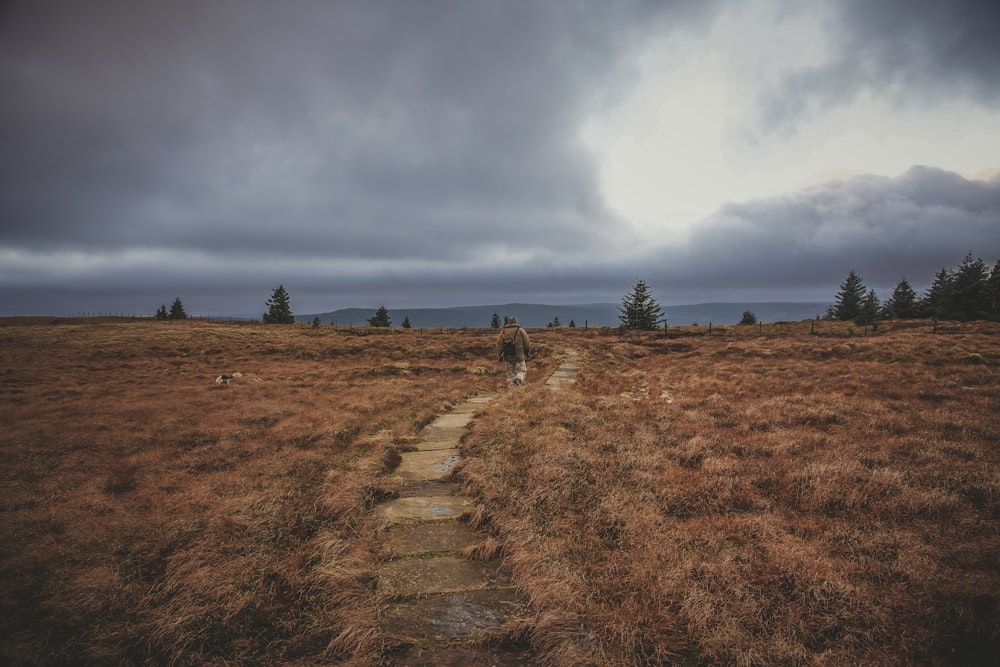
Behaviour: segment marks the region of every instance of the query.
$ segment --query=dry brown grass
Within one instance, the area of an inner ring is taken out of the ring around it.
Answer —
[[[533,331],[541,357],[530,366],[529,385],[491,401],[469,432],[461,478],[482,503],[473,518],[493,536],[470,558],[503,554],[539,612],[529,638],[547,665],[713,664],[990,664],[1000,650],[1000,502],[1000,378],[1000,326],[942,324],[933,336],[928,322],[884,327],[875,335],[824,321],[812,337],[809,322],[762,327],[682,328],[663,334],[619,336],[608,329]],[[380,602],[373,583],[381,530],[370,508],[389,493],[382,475],[422,425],[471,394],[500,388],[490,332],[378,332],[239,324],[16,320],[0,321],[0,446],[4,492],[0,501],[0,662],[15,664],[377,664],[383,647],[375,623]],[[582,353],[582,370],[575,386],[552,393],[537,382],[555,367],[559,348],[571,345]],[[244,374],[227,389],[214,384],[215,375],[236,370]]]
[[[0,446],[4,492],[0,504],[0,662],[7,664],[276,664],[330,662],[369,664],[381,653],[374,622],[378,607],[373,584],[377,529],[369,508],[385,493],[378,475],[396,460],[398,443],[464,396],[496,388],[500,379],[474,367],[492,368],[492,336],[482,333],[378,332],[239,324],[16,320],[0,324]],[[244,375],[227,387],[214,384],[215,376],[238,371]]]
[[[540,613],[533,640],[549,663],[567,665],[707,664],[730,665],[830,664],[993,664],[1000,651],[1000,451],[1000,326],[939,326],[882,327],[878,335],[864,336],[846,326],[820,322],[824,335],[810,336],[807,324],[729,329],[682,328],[669,334],[618,336],[593,331],[549,334],[550,345],[562,337],[583,353],[582,371],[574,387],[552,395],[538,386],[505,398],[477,421],[465,447],[473,456],[463,470],[470,490],[478,494],[520,583]]]

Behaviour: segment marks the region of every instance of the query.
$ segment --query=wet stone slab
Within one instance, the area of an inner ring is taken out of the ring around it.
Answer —
[[[532,615],[528,601],[513,588],[498,589],[433,595],[388,605],[383,612],[380,624],[385,633],[407,641],[442,641],[485,637],[502,634],[506,625],[530,619]]]
[[[417,451],[434,451],[444,449],[449,449],[458,447],[459,443],[459,438],[438,438],[436,439],[419,441],[412,445],[413,449]]]
[[[381,594],[393,597],[414,596],[430,594],[480,590],[510,586],[510,575],[503,571],[498,561],[474,561],[451,557],[438,557],[427,559],[409,559],[393,561],[385,564],[380,570],[378,587]]]
[[[477,412],[498,395],[497,393],[486,393],[475,396],[468,399],[453,408],[449,414],[464,413],[473,413]]]
[[[395,655],[387,656],[385,664],[389,667],[521,667],[527,665],[537,664],[532,653],[527,646],[496,647],[484,646],[462,646],[425,647],[417,645]]]
[[[483,536],[463,523],[455,521],[441,522],[405,524],[395,526],[386,534],[386,542],[394,556],[411,556],[435,553],[456,553],[483,542]]]
[[[396,490],[396,498],[424,496],[435,497],[460,494],[459,486],[455,482],[436,480],[399,480],[403,483]]]
[[[421,452],[407,452],[402,454],[400,463],[392,474],[397,477],[413,480],[432,480],[441,479],[447,476],[455,465],[460,459],[458,448]]]
[[[415,520],[426,521],[452,520],[460,517],[467,512],[471,512],[475,505],[472,498],[460,496],[426,496],[424,497],[401,497],[384,503],[378,506],[377,511],[385,518],[391,521],[402,522]]]
[[[544,383],[549,389],[556,390],[572,385],[576,380],[579,370],[578,362],[579,356],[575,349],[567,349],[566,358],[561,364]]]

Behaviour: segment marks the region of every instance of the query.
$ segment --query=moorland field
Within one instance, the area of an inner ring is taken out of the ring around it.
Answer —
[[[396,493],[387,473],[423,425],[475,393],[502,391],[471,423],[456,478],[479,505],[467,519],[490,534],[536,614],[520,637],[546,665],[993,665],[1000,644],[1000,324],[883,323],[877,332],[826,321],[725,328],[681,327],[664,332],[619,334],[615,329],[532,329],[536,350],[527,385],[507,393],[489,330],[378,330],[230,322],[13,318],[0,321],[0,664],[382,664],[390,644],[378,631],[377,570],[386,553],[374,505]],[[575,385],[553,393],[541,384],[570,345],[580,352],[581,368]],[[214,383],[218,374],[241,372],[229,386]]]

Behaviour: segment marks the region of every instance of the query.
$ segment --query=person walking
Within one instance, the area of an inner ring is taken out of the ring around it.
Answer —
[[[520,327],[516,317],[508,317],[497,339],[496,348],[499,360],[506,363],[506,376],[508,389],[523,384],[527,371],[526,361],[530,356],[530,342],[527,332]]]

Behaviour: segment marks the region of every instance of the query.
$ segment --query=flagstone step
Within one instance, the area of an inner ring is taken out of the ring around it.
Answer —
[[[443,496],[400,497],[377,506],[377,511],[387,520],[395,522],[418,521],[436,521],[457,519],[475,507],[475,501],[467,496]]]
[[[537,664],[529,647],[516,645],[495,647],[489,646],[477,646],[471,647],[459,645],[435,646],[425,647],[415,644],[403,653],[386,658],[385,664],[389,667],[519,667]]]
[[[437,594],[401,601],[388,605],[383,611],[381,622],[382,629],[387,635],[410,642],[438,642],[460,639],[475,639],[505,634],[512,624],[528,621],[533,617],[528,600],[511,587],[485,590]]]
[[[484,542],[484,536],[463,523],[456,521],[415,523],[395,525],[386,533],[386,542],[391,555],[398,557],[418,556],[436,553],[456,553]]]
[[[579,364],[578,366],[579,354],[574,348],[567,348],[565,351],[565,357],[560,365],[544,383],[550,390],[558,390],[573,384],[579,372]]]
[[[397,560],[386,563],[379,571],[378,591],[382,594],[391,597],[409,597],[439,593],[447,593],[501,588],[510,586],[510,574],[502,569],[498,561],[477,561],[451,557],[437,557],[433,558]]]
[[[399,484],[396,488],[395,498],[414,497],[418,497],[422,496],[431,497],[458,495],[460,494],[459,486],[455,482],[439,480],[404,480],[397,478]]]
[[[459,443],[459,438],[440,438],[431,440],[421,440],[411,445],[414,451],[434,451],[444,449],[449,449],[457,447]]]
[[[459,449],[454,448],[429,451],[407,452],[401,454],[401,461],[392,474],[393,476],[410,480],[436,480],[446,478],[460,459]]]

